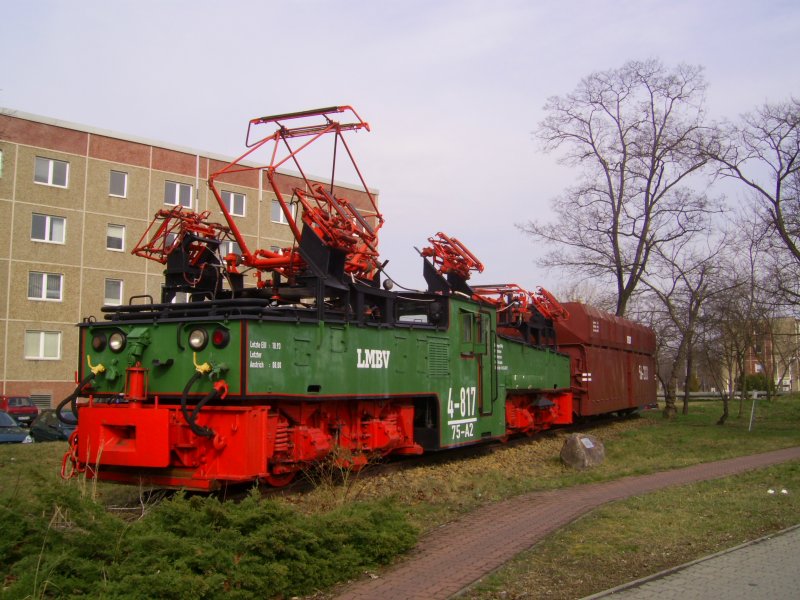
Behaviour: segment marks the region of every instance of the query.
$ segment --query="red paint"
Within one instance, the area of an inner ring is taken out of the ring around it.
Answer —
[[[141,402],[147,399],[147,371],[137,362],[135,366],[131,367],[126,370],[126,397],[132,402]]]
[[[378,271],[378,232],[384,222],[376,198],[366,184],[343,135],[347,131],[369,130],[369,125],[348,105],[252,119],[249,123],[246,140],[247,151],[229,164],[209,176],[208,184],[217,201],[231,234],[242,251],[242,264],[259,270],[259,282],[261,271],[274,271],[289,279],[306,267],[300,256],[288,249],[277,251],[263,249],[251,250],[225,205],[216,183],[231,176],[263,171],[295,239],[300,242],[303,235],[298,217],[306,227],[312,229],[326,246],[345,253],[345,272],[371,281]],[[331,181],[323,185],[309,178],[298,163],[298,156],[322,137],[331,137],[360,180],[361,189],[351,194],[335,185],[336,152],[331,165]],[[301,177],[291,180],[277,170],[287,165],[299,170]],[[340,114],[350,115],[353,120],[346,122],[334,120]],[[263,126],[273,127],[272,132],[260,138]],[[257,160],[256,155],[261,151],[266,152],[266,159]],[[292,202],[299,204],[297,214],[291,207]]]
[[[439,273],[443,275],[454,274],[465,280],[469,279],[470,271],[483,272],[484,266],[470,250],[456,238],[452,238],[439,231],[435,236],[428,238],[430,246],[423,249],[420,255],[430,258]]]
[[[413,442],[413,405],[392,401],[360,401],[351,403],[335,402],[311,403],[287,402],[273,406],[205,406],[198,418],[198,424],[213,429],[216,435],[210,439],[195,435],[186,423],[178,405],[123,403],[115,405],[91,403],[80,408],[80,427],[76,450],[66,457],[97,479],[137,484],[141,481],[148,484],[202,490],[214,489],[226,484],[260,479],[275,484],[285,483],[308,464],[325,458],[337,447],[335,459],[355,468],[365,465],[371,457],[422,453],[422,448]],[[158,475],[148,476],[147,468],[162,469]],[[100,463],[104,466],[96,471],[91,466]]]
[[[521,434],[531,435],[550,428],[554,425],[564,425],[572,423],[573,409],[573,398],[570,392],[562,390],[555,390],[551,392],[530,394],[509,394],[506,400],[506,426],[508,435]]]

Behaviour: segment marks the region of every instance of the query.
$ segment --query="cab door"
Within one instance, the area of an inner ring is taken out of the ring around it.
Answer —
[[[480,418],[492,415],[497,395],[497,378],[493,366],[494,360],[496,331],[491,313],[476,307],[461,307],[458,312],[459,363],[458,374],[448,392],[447,421],[451,441],[456,443],[480,438],[481,427],[477,426]]]
[[[493,357],[495,345],[495,331],[493,331],[491,314],[485,311],[477,311],[473,317],[473,353],[477,377],[477,399],[481,416],[487,416],[493,413],[496,396],[496,372],[493,366]]]

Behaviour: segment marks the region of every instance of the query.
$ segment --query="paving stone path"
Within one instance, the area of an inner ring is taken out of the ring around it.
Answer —
[[[623,600],[689,600],[693,599],[714,600],[730,600],[793,599],[800,597],[800,525],[784,531],[663,572],[589,597],[585,600],[597,600],[610,597]]]
[[[389,568],[376,579],[361,580],[348,586],[337,596],[337,600],[424,600],[447,599],[533,545],[550,533],[600,505],[672,486],[719,478],[800,458],[800,446],[776,451],[701,464],[679,469],[601,483],[582,485],[569,488],[528,494],[478,509],[463,518],[443,526],[425,535],[408,557]]]

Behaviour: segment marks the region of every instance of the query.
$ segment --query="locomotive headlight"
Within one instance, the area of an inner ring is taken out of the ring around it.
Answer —
[[[189,335],[188,342],[190,347],[195,351],[199,351],[205,348],[208,342],[208,335],[205,329],[199,328],[192,330]]]
[[[112,351],[117,353],[122,351],[125,347],[126,343],[126,336],[121,332],[117,331],[117,332],[112,333],[108,340],[109,347]]]
[[[92,347],[96,352],[100,352],[104,350],[106,346],[107,341],[106,334],[98,332],[93,334],[91,343]]]
[[[221,349],[227,346],[230,340],[230,334],[228,330],[224,328],[220,327],[213,331],[212,336],[212,344],[216,347]]]

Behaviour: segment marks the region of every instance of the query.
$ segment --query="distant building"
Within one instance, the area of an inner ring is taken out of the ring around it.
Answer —
[[[761,324],[754,333],[754,343],[748,350],[745,362],[745,371],[746,375],[763,374],[772,379],[776,390],[783,391],[800,391],[800,320],[793,317],[778,317]]]
[[[41,406],[55,405],[75,388],[74,375],[77,365],[78,331],[74,324],[85,318],[102,318],[101,306],[125,304],[133,296],[148,296],[160,301],[163,265],[130,254],[158,210],[179,205],[195,211],[210,211],[212,221],[225,222],[216,200],[206,184],[207,177],[231,160],[213,154],[144,140],[0,108],[0,235],[0,331],[0,394],[31,396]],[[293,239],[285,217],[260,170],[222,177],[217,184],[250,249],[292,246]],[[289,173],[281,175],[288,188],[296,186],[301,179]],[[367,195],[349,188],[345,194],[356,204]],[[228,251],[238,252],[234,244]]]

